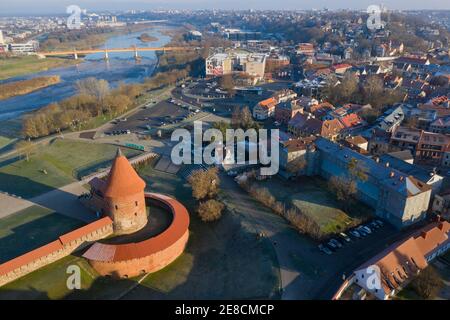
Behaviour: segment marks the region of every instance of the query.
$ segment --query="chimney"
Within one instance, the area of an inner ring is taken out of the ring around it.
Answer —
[[[426,239],[427,233],[428,232],[422,231],[421,233],[421,237],[424,239]]]
[[[438,226],[439,230],[441,230],[442,232],[443,228],[443,222],[440,222]]]
[[[404,180],[404,177],[402,176],[400,176],[399,180],[402,181]]]
[[[391,171],[389,176],[392,178],[396,175],[395,174],[393,171]]]
[[[375,157],[375,162],[378,163],[380,162],[380,158],[379,157]]]
[[[385,165],[385,167],[389,167],[389,162],[386,162]]]

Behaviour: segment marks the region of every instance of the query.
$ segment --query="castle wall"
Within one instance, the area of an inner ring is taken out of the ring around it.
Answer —
[[[56,240],[48,244],[31,251],[25,254],[0,265],[0,287],[54,262],[79,250],[96,241],[106,237],[113,233],[112,221],[108,218],[103,218],[76,230],[61,236]]]
[[[89,260],[92,267],[102,276],[111,276],[115,278],[129,278],[141,275],[146,273],[150,273],[158,271],[162,269],[171,263],[183,253],[189,236],[189,232],[187,229],[183,236],[170,246],[161,251],[149,255],[141,258],[123,261],[112,262],[108,262]]]

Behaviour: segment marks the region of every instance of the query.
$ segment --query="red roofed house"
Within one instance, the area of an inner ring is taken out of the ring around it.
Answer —
[[[274,97],[270,97],[272,98],[269,98],[259,102],[253,109],[253,117],[258,120],[264,120],[268,118],[273,116],[275,112],[275,107],[277,103],[277,101]]]
[[[340,121],[346,129],[351,129],[364,124],[364,120],[363,120],[355,113],[350,113],[340,118]]]
[[[386,249],[359,267],[354,273],[356,283],[379,299],[386,300],[393,296],[399,291],[422,270],[428,266],[428,263],[438,256],[446,252],[450,247],[450,241],[449,237],[450,229],[450,223],[438,217],[438,221],[432,223],[420,229],[410,237],[405,240],[399,241]],[[373,275],[378,273],[378,277]]]
[[[337,64],[332,66],[332,70],[338,75],[342,75],[348,70],[352,68],[352,65],[348,64]]]

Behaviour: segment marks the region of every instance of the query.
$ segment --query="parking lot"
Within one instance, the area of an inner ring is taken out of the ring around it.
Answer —
[[[154,105],[151,105],[137,112],[130,117],[119,120],[104,133],[111,133],[116,131],[123,132],[129,130],[133,133],[137,133],[164,126],[164,125],[177,123],[187,118],[190,112],[188,108],[184,108],[168,101],[162,101]]]

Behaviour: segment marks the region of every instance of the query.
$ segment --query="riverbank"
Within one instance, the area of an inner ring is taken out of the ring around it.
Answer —
[[[48,87],[55,84],[59,83],[61,80],[59,76],[46,76],[44,77],[38,77],[26,80],[12,82],[4,84],[0,84],[0,100],[7,99],[16,96],[27,94],[35,91],[41,89]]]
[[[55,68],[74,65],[81,62],[79,60],[59,58],[46,58],[42,59],[36,56],[29,56],[18,56],[3,58],[0,59],[0,80],[3,80],[14,77],[21,76],[44,71]]]

